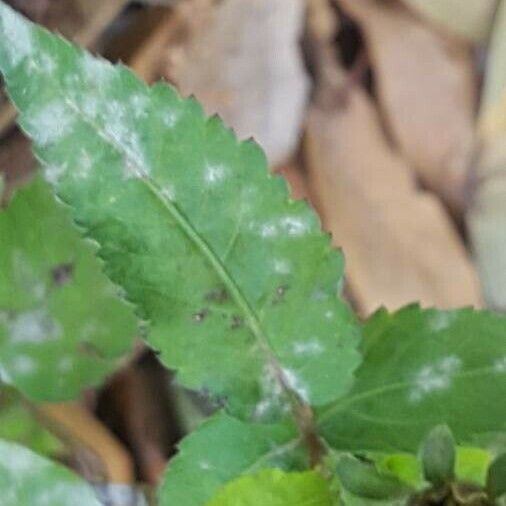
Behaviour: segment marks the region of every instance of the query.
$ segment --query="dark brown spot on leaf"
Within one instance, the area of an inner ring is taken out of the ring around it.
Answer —
[[[62,286],[66,284],[71,281],[73,273],[74,267],[73,263],[69,262],[67,263],[63,263],[55,267],[51,270],[51,274],[53,282],[56,286]]]
[[[223,303],[224,302],[228,299],[228,295],[227,291],[223,288],[219,288],[221,289],[217,289],[210,292],[206,295],[206,300],[213,302],[219,303]]]
[[[207,316],[209,312],[208,309],[204,309],[192,315],[193,320],[197,322],[197,323],[201,323]]]
[[[232,322],[231,327],[232,329],[236,329],[242,326],[243,324],[243,320],[240,316],[234,315],[232,318]]]
[[[88,341],[81,341],[78,345],[78,351],[83,354],[94,358],[104,358],[104,356],[102,352],[95,344]]]

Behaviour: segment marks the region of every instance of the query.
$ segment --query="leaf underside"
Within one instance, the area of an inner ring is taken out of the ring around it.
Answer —
[[[101,383],[117,364],[119,359],[131,349],[136,332],[136,321],[130,307],[117,297],[117,289],[102,272],[92,244],[81,239],[79,232],[73,224],[68,210],[56,200],[47,184],[37,177],[30,185],[17,191],[7,209],[0,211],[0,380],[16,387],[29,397],[36,400],[58,401],[75,398],[83,388]]]
[[[108,275],[123,288],[150,325],[148,342],[160,352],[163,363],[178,370],[179,381],[191,388],[204,388],[226,400],[233,413],[267,419],[280,407],[280,384],[311,404],[322,405],[339,398],[350,388],[353,372],[359,362],[357,329],[351,313],[338,295],[342,281],[342,255],[331,247],[329,237],[322,233],[316,214],[302,201],[290,201],[284,181],[268,174],[265,155],[253,141],[239,143],[218,117],[206,118],[195,99],[181,99],[171,86],[160,83],[148,88],[125,67],[110,65],[24,19],[4,4],[0,4],[0,66],[11,98],[20,113],[19,123],[33,141],[34,149],[59,197],[71,206],[75,220],[98,242]]]

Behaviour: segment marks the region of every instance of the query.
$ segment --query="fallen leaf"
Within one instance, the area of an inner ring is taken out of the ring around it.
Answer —
[[[335,244],[343,248],[346,260],[346,268],[351,295],[362,314],[367,315],[382,305],[394,309],[417,300],[424,306],[455,307],[465,305],[480,306],[480,296],[477,278],[463,245],[450,219],[437,199],[426,192],[416,189],[409,167],[390,147],[382,131],[379,118],[371,102],[362,90],[356,87],[349,90],[345,102],[335,108],[315,106],[310,110],[304,150],[311,188],[325,228],[332,232]]]
[[[498,11],[490,47],[485,82],[479,119],[479,134],[481,150],[475,169],[473,204],[469,211],[467,220],[486,301],[492,307],[502,310],[506,310],[506,129],[506,2],[502,1]]]
[[[240,137],[253,136],[266,151],[271,165],[283,163],[289,158],[298,143],[309,86],[308,78],[304,69],[299,45],[304,19],[304,0],[224,0],[213,8],[209,19],[202,23],[201,30],[195,30],[183,56],[180,51],[170,70],[170,77],[185,95],[192,93],[203,103],[208,114],[219,113],[227,124],[231,125]],[[189,10],[189,16],[193,18],[193,12]]]
[[[450,33],[473,43],[480,44],[486,42],[489,33],[498,0],[402,0],[408,5],[432,23],[437,26]]]
[[[400,4],[370,0],[339,0],[340,5],[356,20],[363,30],[374,71],[379,102],[392,135],[411,166],[415,169],[423,184],[440,195],[454,211],[461,210],[465,204],[465,186],[467,170],[474,147],[474,134],[473,130],[476,86],[471,52],[469,47],[455,40],[448,39],[419,20]]]

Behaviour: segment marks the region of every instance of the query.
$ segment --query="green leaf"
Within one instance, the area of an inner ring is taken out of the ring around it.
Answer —
[[[491,453],[483,449],[477,448],[461,447],[463,448],[457,448],[456,469],[456,476],[459,481],[475,483],[479,485],[485,485],[487,470],[492,459]]]
[[[488,470],[486,485],[487,492],[489,496],[495,499],[498,498],[506,493],[506,453],[499,456],[493,461]]]
[[[421,445],[420,456],[423,467],[425,478],[434,485],[437,486],[448,483],[454,479],[455,473],[456,451],[454,439],[450,429],[445,425],[440,425],[431,430]]]
[[[394,476],[380,473],[373,463],[364,462],[350,455],[345,454],[341,456],[337,462],[337,474],[342,485],[347,491],[354,495],[368,499],[381,500],[391,500],[406,496],[410,490]]]
[[[53,435],[44,428],[38,421],[30,410],[15,391],[9,391],[5,388],[0,394],[0,439],[18,443],[42,455],[51,456],[55,454],[63,448],[63,444]]]
[[[254,473],[266,467],[280,467],[286,469],[296,469],[304,467],[305,462],[300,458],[299,443],[295,428],[282,425],[251,424],[240,421],[223,413],[219,413],[203,423],[195,432],[183,440],[178,455],[170,462],[159,492],[160,506],[203,506],[227,483],[244,474]]]
[[[76,504],[90,506],[101,506],[91,487],[67,469],[44,458],[19,445],[0,440],[0,480],[1,502],[2,506],[68,506]]]
[[[468,309],[450,311],[422,310],[414,304],[392,314],[381,309],[365,325],[363,346],[364,360],[356,375],[356,382],[351,392],[344,398],[318,411],[319,422],[323,435],[336,449],[359,450],[372,450],[386,452],[415,452],[424,436],[433,426],[444,423],[448,424],[459,443],[470,441],[477,435],[506,430],[506,403],[497,401],[506,397],[506,317],[491,312]]]
[[[54,401],[75,398],[84,387],[99,384],[116,366],[120,357],[131,349],[136,330],[136,322],[130,307],[118,299],[114,285],[104,275],[94,255],[95,249],[89,241],[83,241],[71,220],[68,209],[56,201],[47,184],[38,178],[16,193],[7,209],[0,211],[0,372],[0,380],[16,387],[32,399]]]
[[[277,469],[271,470],[266,469],[254,475],[242,477],[226,486],[207,506],[331,506],[335,504],[330,492],[328,483],[317,472],[285,473]]]
[[[149,343],[160,351],[163,363],[178,370],[179,381],[190,388],[204,388],[227,400],[235,414],[266,416],[279,405],[282,391],[292,393],[314,405],[323,405],[343,395],[349,388],[360,357],[356,349],[358,332],[350,311],[337,295],[342,283],[343,257],[331,247],[329,237],[321,232],[318,217],[304,202],[289,200],[285,182],[268,174],[265,155],[253,141],[239,143],[217,116],[207,120],[195,99],[182,100],[170,86],[161,83],[149,88],[128,69],[96,59],[57,36],[33,25],[1,2],[0,66],[11,98],[20,112],[20,124],[33,140],[37,156],[44,165],[46,177],[55,185],[58,195],[73,208],[75,220],[99,243],[109,277],[124,287],[130,300],[138,305],[144,318],[150,321]]]
[[[375,457],[374,461],[379,471],[389,473],[395,476],[401,481],[414,488],[418,489],[426,483],[423,477],[423,473],[419,462],[415,455],[406,453],[395,453]]]

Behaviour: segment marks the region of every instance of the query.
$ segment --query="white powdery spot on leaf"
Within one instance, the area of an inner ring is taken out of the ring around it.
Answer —
[[[454,322],[457,317],[457,313],[447,312],[439,312],[439,311],[429,316],[428,324],[430,328],[433,332],[438,332],[443,330],[447,328]]]
[[[173,185],[167,184],[161,188],[161,192],[162,196],[163,196],[169,200],[172,201],[175,199],[176,195],[175,189]]]
[[[123,104],[117,101],[111,101],[105,106],[103,114],[104,125],[103,127],[106,135],[114,144],[116,149],[123,155],[124,171],[125,179],[147,177],[150,171],[147,162],[138,134],[127,125],[127,112]]]
[[[437,391],[441,391],[450,388],[455,375],[462,366],[462,361],[456,356],[452,355],[444,358],[434,365],[423,366],[416,375],[413,387],[410,391],[408,397],[410,402],[415,403],[420,401],[429,394]]]
[[[205,180],[209,185],[213,185],[223,180],[226,176],[226,170],[223,165],[219,165],[206,164],[205,172],[204,176]]]
[[[284,410],[284,406],[288,406],[287,400],[283,394],[283,389],[276,373],[270,365],[266,365],[263,370],[261,377],[261,382],[262,400],[259,401],[255,407],[253,418],[260,420],[265,419],[271,415]]]
[[[335,314],[333,310],[329,310],[325,311],[324,315],[327,320],[332,320],[334,318]]]
[[[87,53],[83,53],[80,63],[81,71],[87,81],[95,85],[100,88],[108,84],[114,78],[114,67],[108,61],[95,57],[94,57]]]
[[[167,110],[162,113],[162,122],[167,128],[171,128],[175,127],[176,123],[177,123],[179,118],[179,114],[172,110]]]
[[[282,229],[286,231],[290,236],[302,236],[308,233],[311,229],[310,223],[305,219],[295,216],[288,216],[281,218],[280,223]]]
[[[47,181],[54,185],[57,184],[66,172],[68,167],[67,164],[47,164],[43,166],[43,170],[45,177]]]
[[[10,373],[4,365],[0,363],[0,383],[11,384],[13,383],[12,377]]]
[[[260,233],[261,237],[265,238],[269,238],[274,237],[278,235],[278,231],[276,226],[274,224],[270,223],[266,223],[260,226]]]
[[[286,259],[274,259],[273,262],[273,266],[274,270],[276,273],[285,275],[290,274],[292,269],[290,261]]]
[[[25,376],[30,375],[34,373],[36,369],[36,365],[33,359],[26,355],[20,355],[15,358],[12,364],[12,371],[17,375],[21,376]]]
[[[28,311],[19,313],[8,322],[9,339],[15,343],[41,343],[48,340],[57,339],[61,336],[62,330],[59,324],[49,317],[46,311],[40,309],[38,310]]]
[[[28,449],[21,447],[16,447],[16,451],[9,452],[9,456],[8,461],[4,463],[3,468],[14,475],[19,475],[21,476],[26,473],[32,476],[44,471],[50,465],[49,462],[41,458],[34,458],[32,454]]]
[[[58,361],[57,367],[60,372],[64,373],[68,372],[72,370],[74,364],[73,359],[71,356],[62,356]]]
[[[59,140],[71,133],[75,120],[74,114],[60,101],[53,101],[45,105],[36,112],[31,115],[28,121],[28,126],[35,142],[43,146],[50,144]]]
[[[505,356],[496,360],[494,364],[494,371],[500,374],[505,373],[506,373],[506,356]]]
[[[94,164],[92,155],[86,150],[82,149],[80,152],[76,167],[73,172],[73,174],[77,179],[84,180],[89,177]]]
[[[129,102],[135,117],[138,118],[142,117],[146,115],[146,110],[149,103],[148,97],[140,93],[137,93],[130,97]]]
[[[298,394],[301,399],[305,402],[309,402],[309,389],[300,378],[293,370],[287,368],[283,368],[282,371],[285,380],[288,387],[296,393]]]
[[[86,116],[92,119],[96,118],[98,114],[99,110],[99,102],[97,98],[92,94],[84,94],[80,99],[80,105],[81,109]]]
[[[203,460],[199,462],[199,468],[202,470],[207,471],[211,469],[212,469],[213,466],[208,462]]]
[[[40,57],[39,69],[42,73],[47,75],[49,76],[53,74],[56,68],[56,63],[52,56],[48,55],[49,54],[45,54]]]
[[[3,35],[8,42],[3,46],[7,49],[9,58],[13,65],[17,65],[32,54],[34,49],[33,42],[33,37],[32,30],[29,25],[10,8],[4,5],[0,5],[0,11],[2,22],[2,31]]]
[[[307,341],[301,341],[293,343],[293,351],[295,355],[304,356],[313,356],[321,354],[324,350],[322,344],[316,339],[311,339]]]

